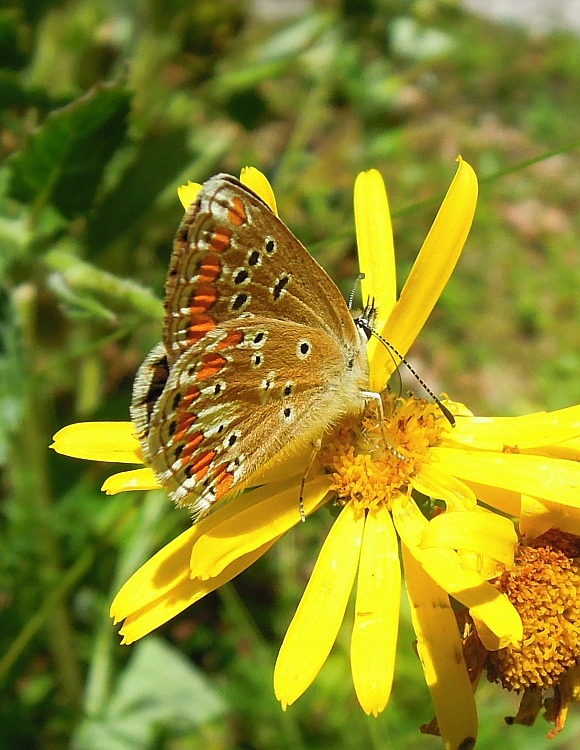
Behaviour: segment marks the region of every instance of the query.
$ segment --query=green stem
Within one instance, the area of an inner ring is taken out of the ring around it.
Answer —
[[[334,61],[330,60],[320,71],[316,70],[312,86],[301,105],[288,143],[280,160],[275,178],[275,189],[282,194],[287,191],[294,192],[296,175],[302,171],[304,154],[308,152],[309,141],[316,130],[320,129],[328,115],[327,103],[333,80],[332,71]],[[339,54],[340,44],[335,41],[334,54]]]
[[[252,651],[255,669],[259,670],[262,674],[268,674],[272,669],[272,663],[271,654],[265,645],[263,638],[251,615],[233,584],[229,583],[219,588],[218,593],[224,604],[230,618],[237,626],[241,624],[245,637],[249,638],[252,645]],[[306,745],[299,725],[292,712],[282,712],[278,703],[274,697],[273,688],[268,694],[272,696],[272,703],[276,706],[269,712],[271,716],[276,718],[280,732],[280,736],[284,738],[285,746],[294,750],[306,749]]]
[[[67,571],[57,587],[52,590],[44,600],[40,607],[28,621],[17,637],[12,643],[0,660],[0,684],[4,681],[9,671],[54,611],[57,605],[64,600],[67,595],[82,578],[93,564],[94,554],[92,550],[87,550],[79,557],[71,568]]]
[[[529,167],[547,160],[555,156],[567,153],[580,147],[580,140],[576,140],[530,158],[515,163],[497,171],[483,176],[478,176],[478,180],[479,184],[482,188],[499,180],[506,176],[519,172]],[[391,211],[391,218],[395,218],[402,217],[420,210],[431,205],[440,205],[446,191],[442,191],[431,197],[420,201],[418,201],[396,210]]]
[[[139,496],[143,498],[141,510],[132,537],[124,547],[124,551],[118,563],[112,586],[111,598],[135,570],[150,556],[160,532],[160,521],[166,513],[169,504],[167,497],[164,493],[156,491]],[[102,712],[111,693],[111,681],[113,673],[113,657],[118,637],[107,610],[98,627],[86,682],[83,705],[85,716],[98,716]]]
[[[23,384],[24,404],[21,435],[17,438],[11,466],[15,500],[28,524],[30,536],[35,539],[38,554],[37,571],[39,591],[48,592],[43,620],[46,624],[46,636],[68,704],[75,712],[80,710],[83,679],[78,657],[75,650],[74,632],[65,603],[57,594],[66,578],[59,554],[59,540],[55,530],[52,500],[49,488],[47,458],[50,432],[47,428],[46,408],[50,397],[43,391],[42,384],[34,377],[35,329],[35,292],[31,286],[19,288],[13,297],[25,354]]]

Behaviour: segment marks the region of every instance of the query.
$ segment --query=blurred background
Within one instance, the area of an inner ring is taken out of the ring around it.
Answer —
[[[462,154],[474,167],[482,183],[475,223],[457,269],[409,358],[433,389],[463,401],[477,414],[518,414],[579,402],[580,239],[580,3],[563,1],[509,3],[420,0],[256,0],[252,2],[160,0],[6,0],[0,10],[0,348],[0,456],[4,499],[0,524],[0,748],[104,750],[196,750],[200,748],[439,748],[440,741],[417,732],[432,716],[404,601],[396,678],[390,706],[378,719],[363,716],[351,686],[348,652],[351,622],[348,614],[335,649],[311,689],[284,714],[273,696],[272,675],[276,654],[332,517],[324,512],[294,530],[247,572],[133,647],[122,647],[107,613],[111,599],[133,570],[189,524],[187,514],[174,509],[162,492],[105,497],[98,489],[112,468],[55,455],[48,448],[53,432],[71,421],[127,419],[133,375],[149,349],[160,339],[161,297],[173,236],[182,213],[175,189],[182,183],[254,164],[268,175],[275,189],[281,216],[348,294],[357,272],[352,205],[353,182],[358,171],[376,166],[386,179],[393,214],[400,284],[406,277]],[[549,725],[506,728],[502,717],[515,714],[518,699],[487,683],[479,688],[480,748],[544,748]],[[550,748],[577,748],[580,740],[580,718],[573,714]]]

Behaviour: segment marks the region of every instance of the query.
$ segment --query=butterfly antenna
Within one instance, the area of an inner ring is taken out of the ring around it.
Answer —
[[[435,394],[414,368],[397,349],[397,348],[370,326],[366,324],[364,318],[360,318],[359,322],[368,337],[371,335],[375,336],[387,349],[399,359],[412,374],[426,392],[435,402],[451,426],[455,426],[456,422],[455,418],[451,412]]]
[[[355,294],[359,284],[365,277],[365,273],[359,273],[353,285],[348,301],[348,310],[352,310],[354,299]]]

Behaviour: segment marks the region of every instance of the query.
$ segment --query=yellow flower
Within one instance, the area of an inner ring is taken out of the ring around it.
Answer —
[[[555,525],[576,534],[580,526],[580,407],[516,418],[476,418],[461,404],[445,401],[456,420],[453,428],[437,406],[417,398],[396,398],[386,392],[386,383],[396,366],[390,353],[373,337],[368,346],[372,390],[382,394],[381,406],[372,400],[362,419],[345,418],[325,439],[302,491],[306,516],[332,499],[342,508],[323,545],[311,577],[279,652],[274,678],[275,693],[285,709],[310,686],[333,646],[356,579],[355,617],[351,645],[351,667],[356,694],[364,711],[377,716],[389,701],[394,669],[401,583],[400,546],[418,651],[435,707],[439,729],[446,747],[465,746],[478,735],[472,684],[462,652],[462,640],[451,598],[467,610],[483,645],[491,651],[520,643],[523,625],[515,608],[494,581],[513,566],[517,537],[514,526],[503,514],[520,518],[528,534]],[[120,590],[110,609],[115,621],[125,620],[121,630],[124,644],[136,641],[248,567],[302,518],[298,501],[309,456],[296,456],[281,468],[274,460],[253,476],[250,489],[182,533],[143,565]],[[471,167],[459,158],[459,168],[402,291],[397,299],[393,241],[386,193],[380,175],[374,169],[358,176],[355,187],[355,218],[364,298],[374,297],[379,311],[378,332],[405,355],[423,326],[455,266],[471,226],[477,195],[477,180]],[[55,435],[54,450],[77,457],[131,463],[143,461],[132,423],[88,424],[68,426]],[[112,475],[102,488],[109,493],[159,486],[150,468]],[[241,178],[275,210],[274,196],[268,183],[257,170],[244,170]],[[192,201],[199,187],[191,184],[179,192],[185,206]]]
[[[564,728],[570,703],[580,701],[580,603],[578,599],[578,590],[580,586],[580,536],[556,529],[551,529],[528,543],[519,543],[514,556],[514,565],[500,576],[496,583],[499,589],[506,592],[521,616],[523,627],[522,642],[488,653],[470,630],[468,617],[464,631],[464,650],[469,656],[469,666],[476,679],[485,670],[489,681],[501,683],[504,689],[520,694],[520,706],[515,716],[505,718],[508,724],[532,725],[543,708],[545,720],[555,724],[548,734],[551,739]]]

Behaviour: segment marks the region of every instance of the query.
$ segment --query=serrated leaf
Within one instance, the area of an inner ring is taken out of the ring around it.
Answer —
[[[171,736],[190,730],[224,713],[226,705],[203,675],[174,648],[155,636],[150,636],[139,643],[119,680],[115,691],[103,714],[97,719],[87,720],[82,726],[73,744],[74,750],[147,750],[153,746],[160,731]]]
[[[38,205],[51,204],[67,219],[86,213],[92,205],[104,170],[108,162],[125,137],[130,100],[129,95],[121,85],[110,85],[96,88],[71,104],[50,113],[41,126],[29,140],[24,150],[16,154],[10,161],[12,170],[11,196],[17,200]]]

